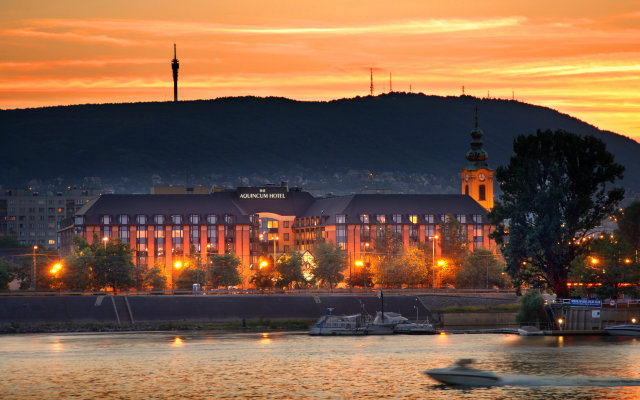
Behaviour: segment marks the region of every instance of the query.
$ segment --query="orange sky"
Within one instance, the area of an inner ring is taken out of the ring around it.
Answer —
[[[459,95],[464,84],[467,95],[514,98],[530,103],[547,106],[640,141],[640,1],[567,0],[505,1],[413,1],[297,0],[281,1],[259,0],[112,0],[103,2],[83,0],[0,0],[0,108],[18,108],[65,104],[172,100],[171,62],[174,41],[177,45],[180,64],[179,99],[202,99],[240,95],[281,96],[306,100],[323,100],[369,94],[369,68],[374,67],[375,93],[389,91],[389,73],[393,73],[393,89],[441,95]]]

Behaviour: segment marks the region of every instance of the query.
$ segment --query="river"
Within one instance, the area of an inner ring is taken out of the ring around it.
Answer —
[[[640,399],[640,340],[633,338],[595,337],[524,337],[496,334],[468,334],[417,336],[311,337],[302,332],[257,333],[203,332],[177,332],[44,334],[0,335],[0,399],[201,399],[362,399],[629,399]],[[492,371],[504,378],[504,385],[488,388],[453,388],[438,384],[421,372],[427,369],[449,366],[457,358],[475,358],[475,367]]]

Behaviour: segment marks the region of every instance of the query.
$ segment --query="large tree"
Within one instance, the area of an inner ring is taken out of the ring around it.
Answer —
[[[492,236],[501,247],[508,271],[517,285],[543,282],[559,296],[567,297],[567,279],[572,261],[587,250],[577,242],[584,237],[605,218],[613,214],[625,194],[622,188],[612,188],[612,184],[623,175],[624,167],[614,162],[613,155],[607,151],[603,142],[592,136],[581,137],[561,130],[553,132],[539,130],[536,135],[518,136],[514,141],[514,153],[508,166],[498,168],[495,175],[502,193],[489,215],[490,221],[497,226]]]
[[[341,248],[333,242],[328,242],[322,239],[316,241],[312,253],[314,257],[316,266],[313,268],[312,272],[316,280],[328,284],[330,289],[343,280],[344,276],[341,272],[348,266],[346,251]]]
[[[223,286],[226,287],[238,285],[242,282],[240,275],[238,271],[238,267],[241,263],[240,259],[234,254],[228,253],[226,254],[216,254],[211,256],[211,266],[209,269],[209,282],[212,288]]]
[[[500,262],[497,258],[491,251],[484,249],[476,249],[467,256],[463,262],[461,267],[456,276],[454,285],[458,288],[487,288],[495,286],[501,287],[506,285],[503,273],[503,268]]]
[[[279,287],[288,287],[294,283],[297,283],[305,281],[302,271],[303,260],[302,259],[302,253],[297,253],[290,254],[286,253],[277,259],[275,266],[276,284]]]

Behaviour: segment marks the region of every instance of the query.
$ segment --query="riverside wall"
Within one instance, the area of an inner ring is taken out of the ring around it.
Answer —
[[[364,311],[373,315],[380,310],[381,300],[372,294],[357,295],[349,294],[269,294],[261,295],[234,294],[230,295],[86,295],[52,296],[0,296],[0,325],[20,324],[67,323],[111,323],[124,324],[168,322],[198,322],[219,323],[246,320],[270,319],[275,320],[315,320],[332,308],[334,314],[354,314]],[[429,319],[437,323],[442,323],[442,314],[433,311],[451,306],[491,306],[518,303],[518,298],[512,294],[497,293],[493,294],[384,294],[384,310],[397,312],[411,319]]]

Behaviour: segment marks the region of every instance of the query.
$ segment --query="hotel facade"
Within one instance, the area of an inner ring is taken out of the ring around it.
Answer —
[[[73,235],[80,235],[88,241],[119,239],[130,244],[135,253],[135,264],[145,267],[159,266],[171,282],[175,277],[174,264],[190,256],[204,261],[212,254],[234,253],[241,260],[240,273],[245,289],[261,257],[278,257],[284,253],[310,251],[318,237],[336,243],[347,252],[350,265],[363,258],[366,250],[384,226],[399,234],[405,247],[429,243],[438,257],[441,253],[437,238],[440,224],[448,218],[455,218],[462,224],[466,233],[470,250],[481,248],[497,251],[489,236],[492,228],[486,219],[487,205],[493,205],[492,174],[486,163],[486,152],[482,149],[481,132],[477,127],[472,132],[472,148],[467,154],[468,163],[461,172],[462,194],[454,195],[355,194],[342,196],[315,197],[299,188],[289,188],[285,183],[279,186],[245,187],[206,194],[195,194],[103,195],[88,202],[59,231],[61,257],[71,253]]]

